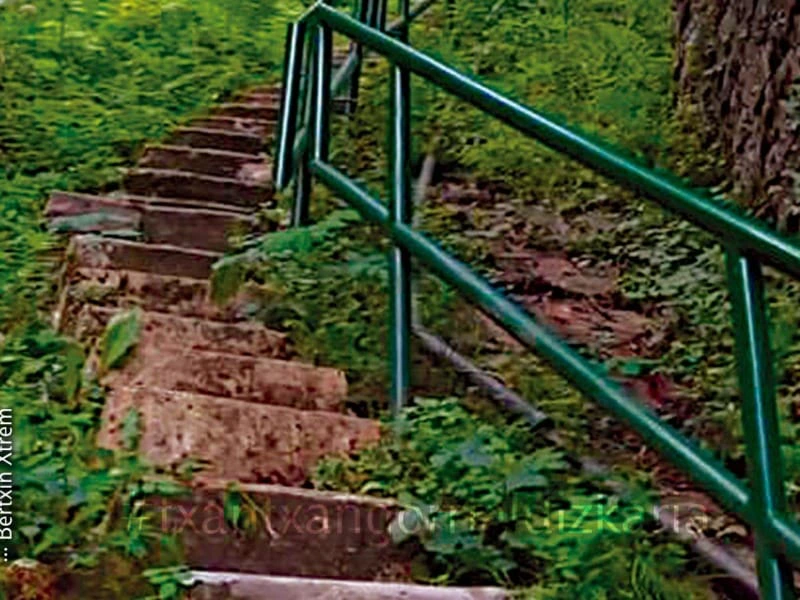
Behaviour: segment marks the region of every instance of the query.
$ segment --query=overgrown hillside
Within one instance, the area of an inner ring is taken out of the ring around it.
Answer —
[[[558,329],[601,369],[621,380],[675,426],[697,436],[739,474],[744,474],[742,437],[721,249],[700,231],[664,213],[662,209],[526,139],[416,78],[412,78],[414,164],[416,175],[427,153],[435,157],[438,168],[417,220],[428,233],[538,315],[552,306],[581,309],[549,313]],[[541,450],[536,435],[508,441],[509,429],[517,427],[453,377],[452,369],[434,364],[416,349],[413,388],[418,397],[459,396],[478,418],[462,413],[452,401],[424,401],[406,413],[401,425],[380,450],[347,463],[335,462],[320,471],[318,485],[402,497],[409,506],[429,506],[428,534],[421,534],[432,557],[420,576],[448,582],[491,581],[533,586],[537,594],[579,598],[656,598],[702,596],[702,586],[680,589],[679,580],[701,581],[707,569],[642,526],[626,538],[613,530],[587,535],[557,528],[524,536],[532,521],[508,517],[503,508],[519,497],[514,487],[519,470],[538,480],[521,485],[534,509],[533,523],[552,522],[543,506],[559,505],[561,512],[608,505],[592,482],[561,465],[560,458],[580,454],[603,458],[628,478],[681,498],[694,498],[686,480],[665,466],[640,438],[631,435],[542,364],[476,316],[448,288],[419,273],[417,307],[424,323],[553,416],[567,452],[553,463],[528,464]],[[529,105],[628,152],[649,165],[666,167],[717,194],[728,187],[719,152],[703,146],[696,123],[675,108],[673,89],[670,5],[652,0],[514,1],[465,0],[437,5],[412,30],[411,43]],[[284,301],[264,308],[263,319],[290,329],[304,356],[348,369],[355,412],[374,415],[386,407],[388,302],[384,239],[348,211],[317,186],[311,211],[320,222],[308,229],[273,235],[225,264],[283,294]],[[385,199],[388,68],[368,70],[356,119],[336,122],[331,160]],[[796,374],[800,361],[796,285],[769,274],[786,436],[783,440],[793,501],[799,475],[796,449]],[[708,534],[724,542],[747,543],[746,533],[723,518]],[[572,268],[569,272],[539,274],[539,261]]]
[[[278,80],[285,25],[303,6],[290,0],[242,0],[237,2],[142,0],[45,0],[29,3],[12,0],[0,3],[0,342],[0,405],[14,410],[15,452],[14,538],[12,555],[39,559],[54,566],[56,572],[101,568],[107,577],[75,592],[82,598],[132,597],[146,593],[140,571],[149,564],[173,564],[176,559],[148,527],[127,527],[137,523],[138,497],[153,488],[142,480],[150,471],[126,452],[116,456],[94,450],[94,434],[104,398],[82,369],[85,350],[50,330],[48,309],[54,300],[60,243],[44,229],[41,212],[48,193],[54,189],[92,191],[111,185],[145,141],[158,139],[170,126],[249,81]],[[162,598],[176,597],[179,593],[170,571],[153,573]]]
[[[250,81],[278,80],[286,24],[304,8],[302,0],[45,0],[0,2],[0,405],[13,408],[16,438],[15,553],[51,564],[58,574],[78,574],[92,589],[75,588],[77,597],[181,596],[179,557],[140,517],[140,497],[153,491],[152,471],[130,452],[102,453],[93,448],[103,394],[84,369],[85,349],[53,332],[48,322],[62,244],[44,229],[41,213],[47,193],[54,188],[87,191],[109,188],[145,141],[156,139],[171,126]],[[604,458],[637,490],[689,488],[639,439],[629,435],[541,362],[481,318],[448,288],[420,272],[416,303],[422,322],[551,415],[562,443],[558,446],[496,408],[444,367],[415,350],[414,393],[420,398],[388,431],[381,445],[348,461],[328,461],[317,471],[315,486],[397,498],[420,517],[415,533],[425,550],[414,576],[439,583],[501,583],[537,598],[709,598],[718,574],[643,518],[651,492],[620,500],[579,471],[576,455]],[[621,379],[675,425],[700,437],[739,473],[744,473],[741,431],[720,251],[707,237],[651,204],[531,142],[416,78],[413,82],[413,160],[416,174],[428,154],[436,159],[436,171],[416,218],[421,228],[532,311],[568,306],[582,309],[558,313],[565,336],[601,369]],[[703,146],[695,123],[674,110],[670,4],[657,0],[457,0],[438,3],[412,30],[411,43],[531,106],[625,149],[647,164],[665,166],[716,192],[728,189],[719,154]],[[386,241],[317,185],[313,199],[314,226],[253,240],[217,268],[217,291],[222,298],[246,280],[268,287],[272,299],[258,317],[289,332],[302,359],[345,369],[352,390],[348,408],[360,416],[385,415],[388,384]],[[388,67],[366,68],[358,113],[353,119],[336,119],[333,162],[385,198]],[[800,287],[769,274],[773,311],[792,502],[797,505],[800,457],[795,447],[800,356]],[[742,528],[724,523],[713,534],[723,541],[748,542]],[[542,259],[575,271],[540,274]],[[133,420],[125,428],[132,449],[138,426]],[[131,334],[123,322],[116,341],[124,346]],[[618,328],[611,331],[597,315],[610,315]]]

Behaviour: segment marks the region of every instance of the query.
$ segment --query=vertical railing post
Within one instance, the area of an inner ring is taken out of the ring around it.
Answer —
[[[308,162],[310,155],[310,144],[306,143],[303,152],[298,156],[295,175],[294,196],[291,217],[291,227],[305,226],[308,222],[311,187],[311,177]],[[305,126],[307,139],[309,139],[312,108],[314,102],[313,89],[313,64],[315,55],[316,40],[312,39],[305,42],[305,52],[303,58],[302,75],[302,87],[300,93],[302,100],[303,122]]]
[[[753,507],[763,522],[787,509],[784,488],[780,437],[773,364],[770,348],[767,311],[761,265],[751,257],[745,256],[734,249],[727,249],[726,260],[735,338],[737,371],[742,401],[742,415]],[[767,600],[786,600],[794,598],[793,573],[790,564],[777,554],[765,540],[756,536],[757,567],[761,597]]]
[[[311,139],[313,143],[313,156],[315,160],[327,161],[329,152],[331,93],[332,47],[332,30],[325,24],[318,26],[315,33],[316,41],[316,49],[314,69],[314,100],[313,117],[311,123]]]
[[[375,23],[375,27],[381,31],[385,31],[386,27],[387,15],[387,8],[388,0],[377,0],[377,11]],[[404,0],[400,0],[401,2]]]
[[[352,114],[355,112],[360,91],[360,79],[364,54],[364,50],[363,45],[354,41],[351,47],[356,56],[356,64],[351,77],[349,89],[348,114]],[[369,20],[370,0],[359,0],[357,18],[362,24],[368,24]]]
[[[378,17],[379,13],[379,2],[382,0],[365,0],[367,5],[366,14],[366,25],[373,28],[377,28]]]
[[[305,23],[293,23],[288,26],[287,30],[283,76],[282,97],[279,121],[278,146],[273,178],[276,187],[280,190],[287,186],[292,176],[293,166],[293,155],[296,132],[305,36]]]
[[[406,404],[409,395],[411,355],[410,348],[411,314],[411,268],[410,253],[395,245],[390,252],[391,334],[390,351],[392,382],[390,403],[394,415]],[[391,215],[396,222],[411,223],[411,200],[409,155],[410,149],[410,75],[407,69],[393,64],[390,77],[391,91],[390,175],[391,187]],[[400,0],[401,12],[408,18],[408,0]],[[407,41],[405,26],[399,33],[401,41]]]

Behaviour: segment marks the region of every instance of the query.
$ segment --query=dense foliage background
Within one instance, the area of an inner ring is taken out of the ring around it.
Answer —
[[[62,570],[97,568],[106,575],[86,590],[81,585],[72,591],[82,598],[133,597],[148,590],[136,581],[145,565],[178,561],[147,528],[129,528],[127,519],[135,518],[140,493],[154,491],[142,478],[150,472],[128,453],[112,456],[94,450],[94,439],[103,397],[83,371],[84,349],[50,330],[46,309],[53,301],[61,244],[44,229],[41,211],[52,189],[91,191],[113,184],[146,140],[157,140],[169,127],[248,82],[279,79],[285,25],[303,6],[290,0],[183,1],[151,0],[44,0],[29,2],[0,1],[0,398],[3,407],[14,409],[16,473],[14,549],[17,556],[40,559]],[[179,591],[171,578],[158,570],[152,574],[163,598],[176,597]]]
[[[53,298],[60,243],[43,229],[41,211],[48,192],[55,188],[89,191],[111,186],[145,141],[158,138],[171,126],[250,81],[278,78],[285,24],[309,2],[290,0],[40,0],[0,0],[0,400],[14,409],[18,441],[17,552],[73,571],[106,566],[109,578],[81,597],[130,594],[144,566],[178,561],[152,532],[127,529],[150,471],[130,454],[102,455],[92,445],[103,395],[84,372],[84,349],[50,330],[45,310]],[[565,448],[552,449],[517,423],[498,416],[469,389],[416,353],[415,390],[421,395],[461,398],[418,402],[378,448],[349,461],[324,463],[314,481],[318,486],[399,497],[407,506],[434,506],[420,535],[427,553],[417,576],[438,582],[491,582],[529,587],[538,598],[706,598],[705,569],[678,547],[644,527],[621,533],[592,520],[592,536],[550,527],[546,535],[529,535],[531,522],[618,502],[578,474],[568,458],[573,451],[607,455],[621,460],[619,470],[635,482],[650,479],[627,454],[595,440],[597,433],[615,434],[602,415],[540,362],[486,336],[485,326],[447,287],[420,276],[418,305],[424,321],[547,411],[564,433]],[[414,78],[414,167],[429,153],[437,158],[438,172],[470,179],[477,189],[496,189],[513,210],[498,217],[493,205],[464,211],[438,187],[417,213],[422,228],[485,275],[499,281],[503,272],[492,256],[492,242],[528,226],[525,251],[561,250],[583,265],[614,265],[621,273],[616,303],[664,318],[671,330],[657,354],[623,368],[666,374],[688,391],[692,418],[676,424],[705,438],[734,468],[742,469],[742,446],[720,251],[700,232]],[[412,30],[412,43],[521,101],[625,149],[647,163],[669,167],[700,185],[727,190],[721,155],[704,146],[690,112],[677,113],[673,90],[670,4],[657,0],[459,0],[439,3]],[[287,330],[304,359],[345,368],[351,384],[351,408],[360,415],[379,416],[386,406],[386,244],[354,215],[317,187],[313,202],[317,226],[254,240],[220,265],[216,284],[221,298],[247,279],[270,288],[274,300],[259,313],[264,321]],[[386,182],[387,67],[367,68],[357,117],[335,122],[334,161],[380,194]],[[793,413],[800,363],[798,286],[771,278],[784,414]],[[571,226],[608,218],[613,226],[590,228],[585,235],[555,239],[531,216],[535,208]],[[800,479],[800,454],[792,447],[797,425],[787,419],[785,441],[792,482]],[[165,599],[181,593],[171,570],[147,571]],[[503,507],[521,497],[537,508],[533,514],[511,518]],[[588,347],[580,349],[611,373],[619,364]]]
[[[740,416],[721,249],[700,231],[648,202],[517,134],[417,78],[412,78],[414,166],[416,175],[426,153],[436,157],[437,171],[430,194],[418,211],[417,223],[439,242],[503,288],[504,269],[492,253],[505,236],[520,240],[519,253],[563,252],[580,266],[617,269],[619,277],[611,307],[638,312],[664,328],[660,341],[642,356],[614,356],[594,346],[575,344],[609,374],[668,380],[676,388],[659,397],[661,415],[683,430],[696,436],[744,477]],[[665,167],[716,195],[729,189],[722,152],[709,145],[688,107],[679,105],[673,89],[672,17],[669,4],[650,0],[503,0],[495,3],[465,0],[439,4],[411,31],[413,44],[559,121],[566,122],[652,166]],[[671,588],[667,581],[676,581],[698,567],[667,545],[644,549],[654,538],[617,539],[554,533],[545,552],[539,540],[513,538],[515,523],[499,520],[487,500],[468,507],[460,486],[479,494],[488,489],[506,499],[501,465],[515,465],[503,446],[508,422],[494,420],[497,431],[476,433],[449,402],[426,401],[408,412],[408,422],[380,451],[322,468],[318,485],[397,496],[454,510],[473,519],[459,537],[425,541],[434,558],[432,577],[447,581],[529,581],[524,567],[542,558],[539,593],[585,598],[684,597],[703,591]],[[251,278],[281,291],[283,300],[264,311],[263,319],[288,328],[305,357],[346,369],[353,385],[353,409],[371,415],[384,406],[387,383],[385,242],[347,211],[329,212],[338,203],[317,188],[313,207],[318,223],[307,231],[281,233],[251,245],[242,259]],[[604,457],[634,479],[660,486],[685,484],[660,475],[662,467],[643,467],[641,440],[632,441],[612,421],[536,359],[509,349],[448,289],[419,274],[417,303],[424,322],[552,415],[572,452]],[[378,195],[385,197],[388,70],[384,65],[368,69],[357,118],[336,124],[332,160]],[[770,273],[770,294],[785,428],[783,442],[793,499],[800,474],[796,449],[796,374],[800,359],[797,304],[798,286]],[[458,393],[486,423],[495,419],[491,408],[415,352],[414,390],[422,396]],[[558,501],[577,510],[595,490],[575,476],[558,478]],[[643,572],[660,582],[647,591],[630,586]],[[719,539],[742,541],[741,529],[720,527]],[[490,456],[484,464],[470,464],[476,446]],[[559,557],[586,557],[561,569]],[[632,543],[639,551],[642,562],[624,554]],[[441,456],[450,452],[466,462],[456,466]],[[446,179],[461,180],[454,193]],[[554,236],[552,222],[566,231]],[[606,559],[620,571],[599,565]]]

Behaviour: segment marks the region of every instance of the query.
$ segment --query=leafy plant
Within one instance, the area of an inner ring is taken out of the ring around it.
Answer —
[[[235,295],[245,281],[254,282],[269,291],[269,301],[260,310],[260,318],[270,324],[287,330],[300,353],[308,360],[315,361],[324,356],[326,363],[347,369],[355,397],[368,397],[368,391],[381,388],[384,381],[387,281],[385,256],[357,214],[351,210],[336,210],[312,227],[271,233],[248,244],[239,253],[223,259],[215,265],[211,286],[215,297],[222,301]]]
[[[157,589],[158,595],[149,597],[143,600],[177,600],[183,597],[183,592],[192,585],[191,574],[187,568],[182,566],[172,567],[147,569],[143,573],[144,577]]]
[[[15,529],[14,552],[19,556],[34,558],[51,565],[60,573],[70,570],[93,570],[123,557],[134,563],[143,560],[157,543],[165,551],[164,556],[177,555],[177,549],[167,551],[171,542],[141,520],[141,496],[156,493],[171,495],[178,490],[174,485],[150,480],[152,469],[138,460],[133,447],[116,452],[95,448],[95,436],[103,401],[102,391],[93,380],[83,378],[76,344],[41,325],[31,325],[24,330],[7,337],[0,349],[0,404],[13,412],[15,441],[14,481],[15,485]],[[116,585],[132,584],[137,575],[118,572]],[[139,527],[130,527],[129,523],[140,523]]]
[[[691,566],[681,548],[666,542],[648,527],[644,507],[601,494],[577,474],[561,452],[540,443],[525,424],[468,412],[457,399],[417,399],[414,406],[403,411],[377,448],[363,450],[352,460],[331,459],[319,465],[314,480],[317,487],[397,497],[404,507],[389,529],[396,543],[418,538],[430,558],[424,565],[417,565],[417,576],[443,583],[482,582],[535,588],[538,597],[607,598],[711,598],[701,580],[686,576]]]
[[[303,9],[301,1],[249,0],[233,2],[146,0],[44,0],[35,3],[0,2],[0,335],[0,405],[15,412],[15,553],[49,564],[75,585],[73,592],[83,599],[134,596],[150,587],[140,574],[148,566],[175,563],[177,552],[143,517],[142,496],[175,492],[174,486],[147,479],[154,473],[133,455],[139,431],[135,412],[125,418],[125,448],[115,453],[94,448],[104,393],[84,372],[85,354],[79,344],[54,333],[44,321],[57,296],[55,288],[64,244],[43,226],[42,209],[52,189],[105,192],[119,181],[120,167],[129,165],[145,141],[159,139],[168,129],[246,84],[277,79],[286,22]],[[139,321],[132,312],[111,324],[102,347],[102,368],[117,367],[135,344]],[[162,595],[175,591],[166,579],[160,585]]]
[[[123,360],[138,343],[141,327],[141,310],[137,308],[115,314],[109,322],[100,342],[100,371],[105,372],[119,366]]]

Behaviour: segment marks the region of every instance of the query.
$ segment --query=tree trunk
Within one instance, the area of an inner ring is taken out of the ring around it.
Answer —
[[[708,141],[721,144],[738,197],[760,215],[774,221],[781,229],[797,231],[800,225],[800,2],[796,0],[673,0],[676,29],[676,49],[675,76],[680,107],[699,116]]]

